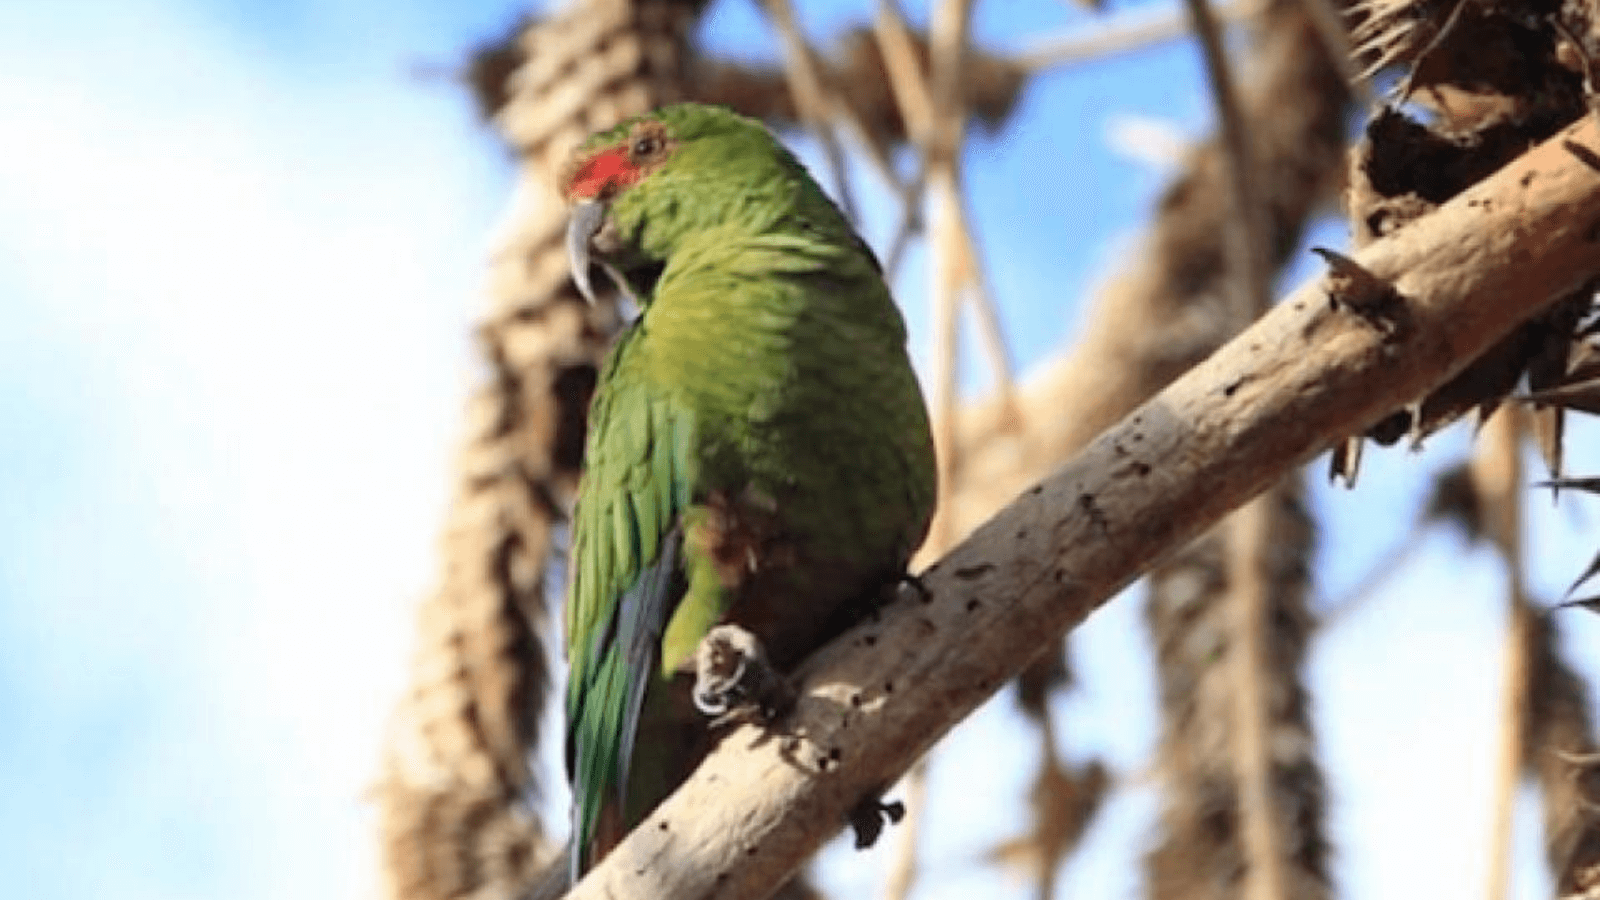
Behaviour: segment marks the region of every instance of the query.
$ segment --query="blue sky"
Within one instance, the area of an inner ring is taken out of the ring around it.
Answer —
[[[0,865],[26,898],[369,898],[376,892],[372,812],[362,796],[375,771],[384,719],[403,685],[415,606],[435,576],[435,546],[464,399],[477,371],[470,350],[490,233],[511,184],[507,161],[451,85],[412,78],[415,64],[446,62],[520,11],[513,3],[272,3],[78,0],[0,6],[0,110],[6,110],[0,176],[0,613]],[[1322,637],[1311,664],[1344,895],[1367,899],[1479,891],[1498,698],[1500,577],[1492,560],[1438,535],[1378,600]],[[1071,336],[1081,297],[1127,253],[1165,173],[1116,152],[1111,135],[1141,116],[1197,136],[1209,117],[1191,49],[1178,44],[1039,79],[1026,93],[1013,132],[969,144],[972,208],[1015,355],[1035,363]],[[958,730],[935,758],[926,897],[1025,896],[1027,891],[969,862],[1005,835],[1032,760],[994,764],[993,743],[1019,741],[1015,716],[1003,700]],[[1144,766],[1154,732],[1153,693],[1135,597],[1114,603],[1073,636],[1084,689],[1061,702],[1070,755],[1104,754],[1125,774]],[[1372,455],[1360,490],[1315,494],[1323,525],[1319,594],[1336,597],[1401,532],[1420,499],[1419,472],[1464,452],[1462,433],[1434,441],[1420,459],[1398,451]],[[1071,868],[1066,894],[1135,898],[1141,837],[1155,804],[1147,788],[1119,795]],[[1534,584],[1554,596],[1593,552],[1593,510],[1577,503],[1533,521]],[[1085,25],[1085,14],[1053,0],[980,5],[976,34],[1002,50],[1048,30]],[[823,879],[841,897],[876,886],[885,856],[832,849]],[[763,45],[761,21],[743,3],[721,0],[706,25],[713,47]],[[1540,894],[1536,816],[1520,817],[1517,897]],[[898,287],[921,349],[926,258],[917,253]],[[809,28],[825,36],[867,6],[801,3]],[[1575,468],[1594,458],[1594,430],[1583,425],[1572,450]],[[1595,625],[1571,615],[1571,647],[1595,647]],[[887,217],[868,215],[869,235],[881,240]]]

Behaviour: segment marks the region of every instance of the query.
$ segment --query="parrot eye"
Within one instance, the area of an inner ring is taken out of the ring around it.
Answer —
[[[659,137],[648,133],[636,139],[631,148],[631,154],[636,158],[648,158],[660,150],[662,142]]]

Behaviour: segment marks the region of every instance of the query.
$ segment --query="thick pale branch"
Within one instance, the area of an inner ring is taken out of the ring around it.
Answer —
[[[899,776],[928,747],[1076,624],[1157,560],[1323,449],[1443,382],[1523,319],[1600,272],[1600,127],[1588,118],[1423,218],[1360,251],[1357,262],[1398,289],[1399,297],[1355,311],[1328,298],[1351,287],[1319,277],[1298,289],[1258,323],[1104,434],[1056,474],[1029,490],[923,574],[929,600],[908,596],[827,646],[806,664],[797,707],[774,734],[747,725],[729,734],[695,774],[577,886],[571,897],[751,898],[767,895],[846,822],[849,812]]]

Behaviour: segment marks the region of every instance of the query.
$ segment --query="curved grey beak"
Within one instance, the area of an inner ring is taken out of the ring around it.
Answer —
[[[573,280],[579,291],[591,305],[597,302],[589,277],[590,265],[590,241],[603,225],[606,207],[603,202],[595,200],[584,200],[575,205],[570,217],[566,235],[566,246]]]

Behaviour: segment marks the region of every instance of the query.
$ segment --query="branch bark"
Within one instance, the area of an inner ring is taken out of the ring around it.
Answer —
[[[1140,572],[1312,456],[1450,377],[1512,327],[1600,271],[1600,125],[1588,117],[1422,219],[1361,250],[1355,260],[1398,292],[1359,315],[1328,297],[1349,288],[1346,280],[1321,276],[1302,286],[1259,322],[1107,432],[1057,473],[1029,490],[923,574],[928,599],[905,598],[824,648],[803,667],[799,704],[775,732],[747,726],[731,732],[698,771],[572,892],[571,897],[649,896],[738,898],[766,896],[842,825],[851,810],[884,788],[951,727]]]

